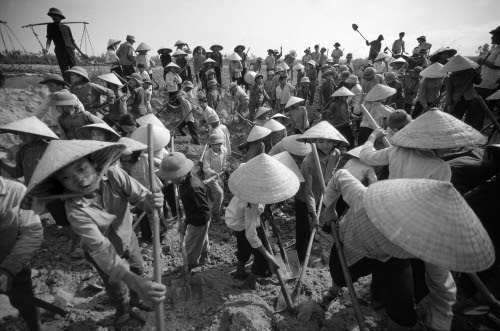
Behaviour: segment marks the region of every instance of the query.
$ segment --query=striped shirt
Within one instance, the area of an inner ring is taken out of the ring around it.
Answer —
[[[368,186],[374,183],[378,180],[375,172],[372,166],[370,166],[362,162],[357,158],[352,158],[344,165],[343,169],[348,170],[350,174],[354,176],[358,180],[366,186]]]
[[[226,166],[227,160],[227,151],[224,146],[220,146],[220,152],[216,153],[211,147],[205,153],[203,160],[203,170],[207,179],[216,175],[220,174]]]
[[[18,151],[16,155],[15,179],[23,176],[26,184],[28,184],[38,163],[42,157],[45,151],[48,146],[48,142],[42,139],[38,139],[38,140],[22,145]]]

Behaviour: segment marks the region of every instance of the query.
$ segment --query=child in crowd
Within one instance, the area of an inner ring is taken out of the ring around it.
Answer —
[[[166,75],[165,80],[169,97],[169,102],[171,105],[178,106],[179,104],[178,100],[177,100],[176,96],[179,90],[179,86],[183,81],[178,73],[181,69],[176,63],[171,62],[164,68],[168,71]]]
[[[306,104],[309,97],[309,89],[310,81],[308,77],[302,77],[299,82],[297,90],[297,97],[298,97],[304,100],[304,104]]]
[[[208,104],[208,99],[205,97],[200,97],[198,100],[199,105],[201,109],[203,116],[203,123],[209,123],[208,120],[210,116],[217,116],[217,114],[215,110],[211,107]],[[210,128],[209,127],[209,132],[211,132]]]
[[[207,82],[208,90],[207,94],[206,95],[208,106],[217,111],[218,105],[222,98],[218,90],[218,84],[216,80],[211,80]]]
[[[232,82],[229,89],[232,97],[235,99],[236,103],[234,106],[235,111],[242,117],[243,117],[245,112],[247,111],[249,103],[249,99],[248,96],[241,87],[236,84],[236,82]],[[237,122],[239,122],[239,116],[236,121]]]
[[[214,133],[209,136],[207,143],[210,148],[205,152],[203,160],[203,171],[205,175],[205,179],[208,180],[215,176],[216,178],[208,183],[209,188],[210,187],[213,200],[211,208],[212,216],[212,220],[219,221],[221,216],[221,209],[224,196],[224,190],[223,175],[226,170],[228,153],[225,147],[223,146],[226,142],[224,135]]]
[[[147,113],[151,113],[152,111],[151,101],[152,97],[152,86],[153,84],[149,77],[146,77],[142,79],[142,87],[145,91],[145,101],[147,109]]]
[[[129,104],[130,108],[130,113],[136,118],[146,115],[148,111],[147,100],[146,95],[146,91],[143,87],[143,82],[141,76],[137,73],[133,73],[132,75],[127,77],[129,79],[128,83],[132,88],[132,102]]]
[[[181,118],[183,121],[178,127],[179,131],[181,135],[186,136],[186,134],[183,130],[185,126],[187,126],[191,136],[193,143],[199,145],[197,129],[194,120],[194,116],[192,112],[192,107],[191,103],[187,99],[187,95],[185,91],[180,91],[177,95],[177,100],[179,101],[181,109]]]
[[[125,96],[122,91],[123,85],[114,73],[108,73],[97,77],[106,82],[106,87],[113,91],[115,95],[115,101],[113,104],[109,104],[108,107],[109,111],[103,118],[104,121],[111,126],[118,126],[118,123],[121,117],[127,113],[127,105]]]
[[[86,70],[79,66],[75,66],[65,72],[70,76],[71,85],[70,88],[70,92],[77,96],[77,97],[84,106],[85,110],[89,111],[95,115],[101,103],[101,96],[106,96],[108,104],[114,104],[115,93],[111,90],[95,83],[91,83]]]
[[[85,110],[81,110],[79,107],[80,102],[77,97],[73,94],[65,92],[54,92],[51,97],[52,103],[61,114],[57,120],[59,128],[60,139],[68,140],[72,139],[76,139],[76,131],[81,127],[85,125],[99,123],[103,122],[98,117],[94,116],[89,112]]]
[[[221,135],[224,137],[223,147],[227,150],[227,155],[230,155],[232,150],[231,147],[230,135],[229,131],[225,125],[221,123],[219,117],[215,114],[210,116],[207,120],[207,122],[210,126],[209,130],[209,134],[212,135],[212,134]]]
[[[151,80],[153,80],[153,69],[156,65],[151,56],[151,55],[147,53],[152,49],[149,45],[143,42],[137,46],[136,51],[138,54],[136,57],[136,63],[138,70],[139,68],[139,64],[143,65],[146,72],[150,79]]]
[[[276,101],[276,89],[277,85],[274,81],[274,71],[272,70],[268,70],[267,74],[266,79],[264,82],[264,89],[270,99],[270,106],[274,109]]]
[[[302,133],[309,127],[309,124],[307,108],[305,106],[305,100],[299,97],[291,97],[285,107],[285,112],[288,112],[292,126],[291,127],[291,133],[295,134]]]
[[[211,219],[210,203],[205,185],[192,170],[194,163],[183,154],[178,152],[174,152],[163,158],[160,168],[157,173],[158,177],[163,180],[169,180],[179,186],[179,197],[182,202],[186,217],[179,228],[179,232],[185,234],[185,247],[187,255],[188,271],[190,272],[193,268],[206,263],[210,263],[209,254],[210,245],[208,233]]]
[[[352,116],[349,106],[347,102],[347,98],[355,95],[345,87],[342,87],[336,91],[332,95],[332,102],[330,106],[327,110],[322,113],[322,120],[326,120],[340,132],[342,136],[346,138],[350,145],[350,146],[354,146],[354,142],[355,138],[349,121],[351,120]]]
[[[258,73],[255,77],[255,83],[251,87],[249,93],[249,120],[253,120],[257,109],[262,106],[264,100],[270,101],[269,97],[265,90],[263,82],[263,75]]]
[[[316,87],[317,76],[316,63],[314,60],[310,60],[306,66],[306,75],[309,79],[310,83],[309,84],[309,91],[308,95],[309,105],[312,106],[313,104],[315,95]]]
[[[107,124],[105,123],[94,124],[86,125],[80,128],[76,132],[78,139],[83,140],[89,140],[109,142],[116,142],[120,139],[120,135]]]
[[[55,141],[50,144],[38,165],[25,197],[21,206],[29,209],[35,198],[66,192],[81,195],[66,200],[66,212],[72,228],[81,238],[86,259],[95,267],[103,282],[111,303],[115,308],[115,328],[123,327],[130,318],[129,309],[133,306],[148,310],[143,300],[154,302],[162,302],[167,292],[165,286],[142,277],[144,270],[144,263],[136,237],[132,227],[132,218],[129,203],[149,211],[155,208],[161,208],[163,203],[162,193],[152,193],[118,167],[109,167],[120,155],[125,145],[91,141]]]

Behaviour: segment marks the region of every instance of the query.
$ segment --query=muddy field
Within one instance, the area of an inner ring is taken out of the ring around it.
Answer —
[[[352,311],[352,304],[346,289],[324,311],[315,306],[312,321],[304,322],[291,313],[275,313],[273,306],[280,290],[276,277],[263,280],[255,291],[246,289],[242,281],[233,279],[229,273],[236,268],[236,240],[223,220],[212,223],[210,230],[211,250],[211,264],[198,270],[204,282],[203,298],[186,301],[174,300],[170,286],[165,306],[166,330],[356,330],[357,326]],[[41,216],[44,226],[44,243],[33,259],[32,268],[33,287],[36,296],[67,310],[68,314],[64,317],[42,310],[43,327],[47,330],[113,330],[113,311],[97,274],[85,260],[75,254],[63,229],[55,225],[49,214]],[[5,88],[0,91],[0,124],[35,115],[54,128],[55,114],[47,114],[39,110],[47,93],[38,83],[44,73],[51,69],[47,66],[29,67],[30,76],[17,76],[22,70],[4,70],[8,75]],[[323,291],[330,287],[331,279],[328,270],[328,259],[333,240],[329,234],[319,231],[313,250],[301,298],[299,304],[312,301],[320,304]],[[163,281],[168,287],[172,279],[182,266],[182,258],[179,252],[179,239],[176,222],[171,222],[162,256]],[[386,316],[383,311],[372,310],[369,286],[371,277],[365,277],[355,284],[365,321],[370,330],[383,330],[386,324]],[[231,140],[234,148],[244,141],[250,129],[249,125],[232,123],[227,115],[230,103],[227,93],[228,74],[224,71],[224,99],[219,105],[218,111],[231,133]],[[24,324],[19,318],[16,310],[10,306],[5,296],[0,296],[0,330],[25,330]],[[287,201],[278,213],[278,221],[285,246],[294,243],[294,216],[292,212],[292,201]],[[185,153],[190,159],[197,160],[201,154],[206,136],[204,131],[201,146],[191,145],[188,137],[176,137],[176,149]],[[3,134],[0,138],[0,157],[12,161],[18,143],[14,136]],[[153,92],[153,109],[160,110],[167,100],[161,69],[154,71],[154,79],[160,83],[160,89]],[[135,310],[143,321],[132,322],[123,330],[154,330],[154,314]],[[147,276],[152,277],[152,246],[141,243]],[[179,114],[163,112],[158,115],[168,128],[173,128],[179,119]],[[479,327],[478,320],[460,320],[457,329]],[[234,154],[229,160],[231,171],[243,160]],[[231,198],[231,193],[226,191],[225,206]],[[292,292],[295,281],[290,281],[287,288]],[[310,110],[310,116],[314,115],[315,104]],[[88,67],[89,73],[93,73],[93,68]],[[103,73],[108,69],[101,68]]]

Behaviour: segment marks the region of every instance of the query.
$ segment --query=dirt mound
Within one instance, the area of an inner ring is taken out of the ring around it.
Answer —
[[[273,327],[273,312],[267,303],[258,295],[249,293],[244,293],[244,294],[233,296],[229,296],[229,301],[225,303],[221,310],[214,319],[209,331],[237,331],[241,330],[254,331],[260,331],[271,330]]]

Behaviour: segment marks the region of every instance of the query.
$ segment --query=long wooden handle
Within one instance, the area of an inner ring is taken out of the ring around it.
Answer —
[[[364,116],[366,116],[372,125],[373,126],[377,129],[381,128],[380,127],[369,112],[362,103],[360,106],[364,114]],[[386,147],[391,147],[392,145],[387,138],[387,137],[383,136],[382,139],[383,142]]]
[[[492,113],[489,108],[486,104],[484,100],[481,96],[477,96],[477,99],[480,103],[486,114],[489,118],[495,127],[498,133],[499,132],[500,134],[500,125],[495,117]]]
[[[161,283],[161,258],[160,235],[160,226],[158,209],[154,208],[151,212],[151,216],[153,221],[153,256],[154,264],[153,269],[155,282],[162,284]],[[156,186],[154,179],[155,173],[154,163],[153,134],[153,125],[148,123],[148,150],[149,172],[149,184],[151,193],[156,193],[158,189]],[[163,302],[155,304],[155,310],[156,330],[165,330],[165,315]]]

